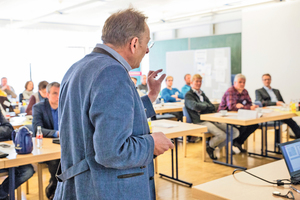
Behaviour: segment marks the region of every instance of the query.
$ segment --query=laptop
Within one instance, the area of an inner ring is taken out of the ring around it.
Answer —
[[[288,142],[279,144],[280,148],[282,153],[289,172],[291,177],[291,180],[292,184],[297,185],[295,184],[300,184],[300,139],[298,139]]]

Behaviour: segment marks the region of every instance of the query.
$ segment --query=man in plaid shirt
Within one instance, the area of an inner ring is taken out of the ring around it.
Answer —
[[[246,77],[245,76],[241,74],[237,74],[235,77],[234,81],[234,85],[228,89],[225,93],[222,98],[222,100],[219,106],[218,111],[223,110],[234,111],[238,111],[238,109],[243,109],[254,110],[259,106],[253,105],[250,97],[246,89],[245,88]],[[241,147],[243,146],[241,146],[248,137],[258,128],[258,124],[254,124],[256,125],[244,126],[237,126],[235,127],[239,129],[240,135],[239,137],[233,140],[233,145],[237,147],[238,147],[241,152],[245,152],[247,151]]]

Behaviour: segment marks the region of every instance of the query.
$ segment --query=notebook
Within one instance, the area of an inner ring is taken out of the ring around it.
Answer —
[[[300,139],[296,139],[296,140],[280,144],[279,145],[282,153],[289,172],[291,177],[291,180],[292,184],[300,184]]]

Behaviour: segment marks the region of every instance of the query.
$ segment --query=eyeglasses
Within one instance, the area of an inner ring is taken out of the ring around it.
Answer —
[[[151,40],[150,40],[147,45],[147,46],[149,49],[152,48],[155,42]]]
[[[289,199],[295,200],[293,199],[295,199],[292,191],[290,191],[285,195],[283,195],[279,192],[273,192],[273,196],[274,195],[282,197]]]

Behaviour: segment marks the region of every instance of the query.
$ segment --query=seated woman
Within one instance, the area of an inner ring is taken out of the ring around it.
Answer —
[[[29,100],[31,96],[32,94],[33,96],[33,93],[34,85],[32,81],[27,81],[25,85],[25,89],[22,94],[23,94],[23,100]]]

